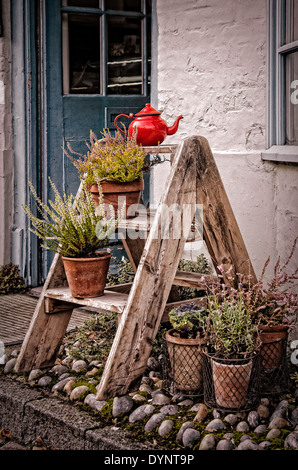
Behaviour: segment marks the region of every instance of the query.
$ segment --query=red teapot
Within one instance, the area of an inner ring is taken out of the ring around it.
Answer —
[[[161,112],[156,111],[148,102],[145,107],[139,112],[135,114],[131,113],[129,115],[121,114],[115,118],[114,123],[118,130],[127,137],[127,135],[123,130],[119,128],[116,122],[121,116],[131,119],[136,118],[129,124],[128,133],[130,137],[132,136],[134,131],[136,131],[136,137],[138,145],[149,146],[155,146],[163,142],[167,135],[172,135],[176,133],[178,128],[179,122],[184,116],[180,115],[172,126],[168,127],[165,121],[160,116]]]

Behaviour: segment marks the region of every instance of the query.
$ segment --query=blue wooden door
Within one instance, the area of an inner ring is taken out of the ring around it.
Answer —
[[[139,111],[150,99],[151,0],[46,0],[42,4],[41,18],[42,42],[40,50],[42,59],[40,65],[42,81],[41,92],[41,107],[42,189],[44,201],[52,196],[49,189],[48,176],[54,181],[59,190],[75,194],[78,188],[79,182],[76,170],[62,150],[68,141],[74,150],[80,153],[86,153],[90,130],[99,136],[104,127],[114,131],[114,118],[119,114]],[[43,252],[43,277],[45,277],[52,260],[51,252]]]

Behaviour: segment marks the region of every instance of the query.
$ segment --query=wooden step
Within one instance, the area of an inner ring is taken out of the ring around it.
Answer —
[[[108,290],[105,290],[103,296],[91,298],[76,298],[72,296],[68,287],[60,287],[46,290],[45,299],[57,301],[69,304],[76,304],[76,305],[94,308],[101,310],[109,311],[118,313],[122,313],[126,305],[128,297],[128,294],[120,292],[116,292]],[[46,301],[46,306],[45,308],[47,313],[55,313],[55,311],[59,311],[58,304]],[[57,307],[55,310],[55,305]]]

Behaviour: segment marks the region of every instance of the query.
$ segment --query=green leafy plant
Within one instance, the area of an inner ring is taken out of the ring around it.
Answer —
[[[134,279],[135,275],[132,266],[130,262],[124,255],[120,261],[113,257],[112,258],[115,264],[117,269],[115,273],[110,272],[107,279],[107,285],[110,286],[127,283],[132,283]]]
[[[291,323],[297,317],[298,297],[294,288],[297,287],[298,269],[296,269],[291,273],[287,273],[289,263],[295,252],[297,242],[296,238],[286,262],[282,265],[279,257],[274,265],[272,277],[265,284],[264,277],[270,261],[270,256],[266,261],[260,276],[256,283],[252,281],[252,276],[239,273],[233,278],[231,274],[232,268],[228,271],[224,271],[221,265],[218,267],[219,271],[226,276],[219,274],[217,281],[211,278],[205,279],[205,285],[208,295],[212,296],[216,296],[219,302],[226,300],[229,301],[241,299],[256,324],[275,325],[282,323]],[[230,286],[223,282],[223,277],[230,279]]]
[[[208,324],[209,342],[212,349],[218,356],[232,358],[240,358],[245,357],[256,349],[258,343],[257,328],[253,321],[249,312],[241,298],[229,300],[225,299],[219,303],[217,296],[207,297],[208,312],[209,310]]]
[[[178,266],[178,270],[186,272],[191,272],[205,274],[209,275],[212,274],[212,268],[209,262],[204,253],[202,253],[194,259],[196,260],[181,259]],[[183,300],[191,299],[197,297],[203,297],[205,294],[205,290],[186,287],[181,286],[177,286],[178,291],[180,299]]]
[[[169,319],[171,324],[175,330],[179,333],[180,337],[185,338],[194,338],[199,337],[204,335],[206,326],[206,320],[208,313],[204,308],[200,307],[193,302],[189,302],[180,305],[179,307],[172,309],[169,313]]]
[[[2,265],[0,269],[0,295],[5,295],[13,293],[19,293],[24,292],[26,288],[24,279],[22,277],[19,272],[19,268],[12,263],[7,263],[9,264]]]
[[[76,197],[72,195],[67,196],[64,192],[63,197],[61,197],[54,183],[49,180],[55,196],[55,201],[50,200],[48,205],[44,204],[38,196],[30,181],[29,185],[36,202],[40,218],[33,214],[28,206],[22,206],[26,214],[29,218],[34,228],[29,229],[43,241],[42,246],[48,249],[67,257],[93,257],[99,249],[109,244],[109,240],[116,228],[123,214],[118,214],[116,219],[112,205],[109,210],[111,215],[108,219],[105,214],[102,194],[100,192],[100,200],[99,207],[95,208],[91,194],[83,187]],[[123,207],[122,212],[126,209]]]
[[[130,182],[140,180],[142,177],[145,161],[146,154],[142,146],[137,144],[135,136],[125,138],[118,130],[113,137],[109,130],[104,129],[102,133],[103,138],[98,139],[94,133],[90,130],[90,143],[87,143],[88,151],[85,156],[73,151],[68,142],[68,148],[71,154],[64,150],[67,155],[77,169],[80,179],[85,179],[87,187],[90,187],[98,181],[103,182]],[[76,159],[74,155],[81,157]]]

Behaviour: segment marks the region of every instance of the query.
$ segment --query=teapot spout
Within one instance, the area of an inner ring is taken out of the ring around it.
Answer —
[[[180,119],[184,118],[183,117],[181,114],[176,120],[174,124],[172,126],[168,127],[167,128],[167,135],[172,135],[176,133],[178,129]]]

